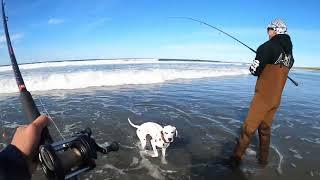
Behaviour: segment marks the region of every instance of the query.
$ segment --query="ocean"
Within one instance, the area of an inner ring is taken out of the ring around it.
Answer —
[[[40,111],[44,113],[49,113],[65,138],[71,137],[74,133],[88,127],[92,129],[93,135],[98,143],[105,146],[114,141],[120,142],[120,150],[106,155],[99,154],[96,168],[91,171],[81,175],[79,179],[135,179],[139,180],[150,179],[252,179],[256,180],[279,179],[289,180],[314,179],[320,179],[320,159],[318,155],[320,147],[320,103],[317,99],[320,95],[319,79],[320,75],[319,71],[292,70],[289,75],[301,84],[297,88],[288,80],[283,94],[281,105],[275,117],[272,128],[271,151],[267,167],[260,167],[256,158],[258,150],[258,140],[255,136],[239,171],[232,171],[226,162],[232,151],[242,123],[246,116],[251,99],[253,95],[256,78],[250,75],[247,64],[235,63],[188,61],[160,61],[156,59],[114,59],[112,60],[73,61],[26,64],[20,66],[27,88],[31,92]],[[0,66],[0,73],[0,140],[0,149],[4,148],[10,141],[17,126],[27,123],[20,105],[18,91],[14,77],[10,66]],[[140,124],[150,121],[165,125],[172,125],[177,128],[178,134],[167,150],[167,158],[168,164],[162,164],[160,158],[153,158],[149,155],[151,147],[147,146],[148,152],[142,151],[134,129],[127,121],[128,117],[136,124]],[[63,139],[53,125],[48,128],[55,140]],[[44,175],[39,167],[32,179],[43,179]]]

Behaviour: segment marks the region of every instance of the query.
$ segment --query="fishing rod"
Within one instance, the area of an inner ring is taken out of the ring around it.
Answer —
[[[187,17],[168,17],[170,18],[185,19],[200,23],[210,27],[224,34],[238,42],[252,51],[252,52],[257,53],[256,51],[247,45],[236,38],[235,37],[220,29],[207,23],[193,18]],[[296,86],[298,86],[298,83],[290,77],[288,75],[288,79]]]
[[[96,166],[95,161],[97,158],[97,152],[104,154],[106,154],[112,151],[116,151],[120,148],[117,142],[113,142],[105,148],[99,146],[91,136],[92,133],[90,128],[86,128],[86,129],[77,133],[69,139],[61,141],[55,142],[54,143],[47,127],[42,130],[38,153],[40,163],[43,170],[48,179],[55,179],[59,180],[68,179],[77,179],[77,177],[80,173],[91,170]],[[25,113],[29,122],[31,122],[41,115],[30,92],[27,89],[22,76],[14,53],[9,34],[7,22],[8,20],[4,8],[5,4],[3,0],[1,0],[2,6],[2,13],[3,25],[9,54],[16,81],[20,94],[20,100]]]
[[[20,95],[20,100],[22,104],[25,113],[29,122],[31,122],[40,116],[39,110],[38,109],[30,93],[27,89],[26,87],[22,76],[18,65],[16,59],[11,42],[8,30],[7,23],[8,19],[5,14],[4,8],[4,4],[3,0],[2,1],[2,13],[3,25],[5,33],[6,40],[10,58],[11,60],[12,69],[13,69],[17,85],[19,89]],[[40,144],[51,143],[53,142],[52,138],[50,135],[47,127],[45,127],[42,132],[40,142]]]

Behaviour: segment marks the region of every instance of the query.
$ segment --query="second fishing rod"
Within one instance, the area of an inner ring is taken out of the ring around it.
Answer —
[[[210,27],[224,34],[233,39],[244,46],[251,50],[252,52],[257,53],[254,49],[250,47],[236,38],[222,30],[203,21],[188,17],[170,17],[168,18],[184,19],[194,21],[194,22],[198,22],[202,24]],[[290,77],[288,76],[287,78],[296,86],[300,85],[294,80]]]

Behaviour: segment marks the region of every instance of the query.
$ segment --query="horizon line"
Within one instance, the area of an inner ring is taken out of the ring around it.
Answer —
[[[75,59],[67,59],[55,60],[35,61],[30,62],[18,63],[20,65],[34,64],[49,63],[65,62],[88,61],[110,60],[118,60],[125,59],[123,60],[142,59],[156,59],[160,61],[184,61],[203,62],[207,62],[226,63],[233,63],[250,64],[250,63],[238,61],[225,61],[208,59],[192,58],[143,58],[129,57],[131,58],[125,57],[127,58],[95,58]],[[320,66],[296,66],[298,67],[293,67],[293,69],[298,68],[296,69],[302,68],[309,69],[320,70]],[[9,66],[11,66],[11,62],[10,64],[0,64],[0,67]]]

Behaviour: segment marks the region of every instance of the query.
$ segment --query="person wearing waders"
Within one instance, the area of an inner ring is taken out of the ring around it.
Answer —
[[[233,167],[238,167],[242,160],[246,150],[250,143],[252,137],[257,129],[259,134],[260,148],[258,156],[259,163],[263,165],[267,165],[269,152],[271,128],[273,118],[280,104],[282,94],[288,75],[289,71],[293,65],[294,61],[292,53],[292,43],[290,37],[287,32],[287,27],[283,20],[277,19],[268,24],[267,31],[269,36],[269,40],[261,45],[257,50],[256,57],[249,69],[252,75],[258,76],[255,88],[255,93],[253,98],[246,118],[243,124],[241,133],[236,146],[231,157],[231,162]]]

